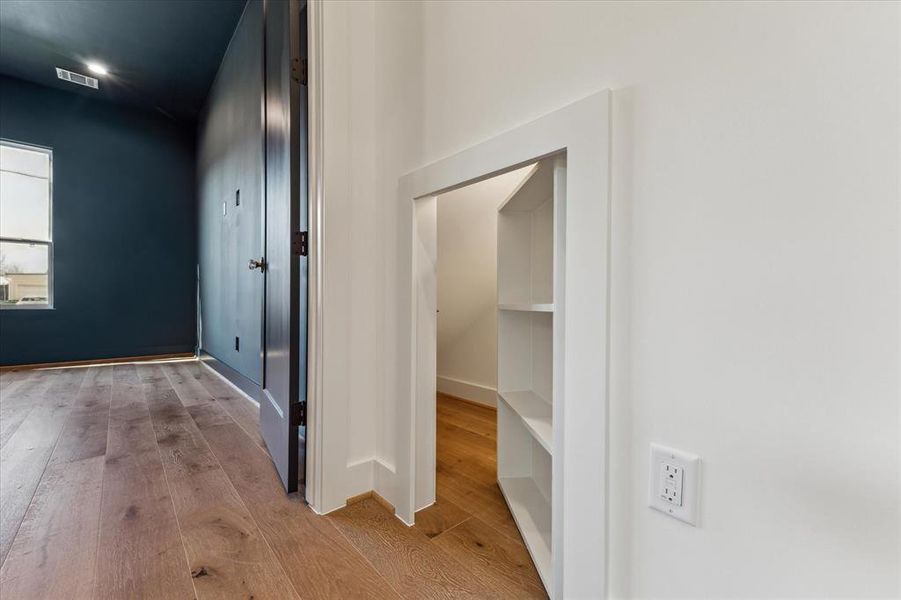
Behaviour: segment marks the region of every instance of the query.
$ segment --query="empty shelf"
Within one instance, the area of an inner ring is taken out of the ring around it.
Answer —
[[[551,504],[542,494],[534,481],[527,477],[505,477],[498,480],[499,485],[546,589],[552,590],[551,576],[552,572],[551,557]]]
[[[497,393],[522,420],[526,428],[536,439],[548,453],[552,453],[552,408],[550,404],[532,391],[505,391]]]
[[[520,311],[537,312],[554,312],[554,303],[502,303],[497,305],[500,310]]]

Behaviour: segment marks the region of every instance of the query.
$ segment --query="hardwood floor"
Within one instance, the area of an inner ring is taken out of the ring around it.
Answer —
[[[432,598],[526,598],[547,597],[495,483],[495,412],[448,397],[438,398],[438,503],[417,514],[417,525],[409,529],[371,497],[324,517],[315,515],[301,500],[284,495],[259,433],[257,407],[195,360],[3,372],[0,382],[0,597],[21,599],[40,598],[272,598],[409,599]]]

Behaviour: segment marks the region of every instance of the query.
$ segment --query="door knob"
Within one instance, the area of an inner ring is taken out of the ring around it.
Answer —
[[[250,259],[248,266],[249,270],[253,270],[258,269],[261,271],[265,270],[266,263],[264,259],[257,260],[255,259]]]

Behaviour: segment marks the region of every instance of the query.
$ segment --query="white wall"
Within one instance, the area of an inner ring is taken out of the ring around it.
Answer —
[[[438,321],[437,370],[439,391],[493,406],[496,402],[497,360],[496,292],[497,242],[497,208],[523,179],[526,169],[515,171],[446,193],[438,197]]]
[[[610,587],[615,597],[899,597],[899,250],[899,5],[895,3],[460,2],[328,4],[326,25],[332,54],[346,53],[355,69],[339,74],[359,95],[345,99],[340,84],[331,90],[333,127],[352,129],[326,156],[358,174],[344,210],[362,213],[349,235],[370,235],[380,254],[361,243],[343,248],[339,269],[378,269],[375,276],[330,272],[336,304],[327,308],[339,346],[327,351],[333,389],[345,403],[334,430],[341,432],[349,412],[360,415],[350,424],[355,455],[372,458],[374,487],[391,500],[396,387],[390,369],[397,354],[394,257],[400,240],[393,238],[397,176],[603,88],[613,88],[613,274],[610,415]],[[646,508],[647,447],[652,440],[699,454],[704,458],[700,527],[692,528]],[[352,366],[344,362],[348,335],[364,344]],[[326,225],[328,235],[348,227],[338,207]],[[380,393],[356,398],[347,388],[368,390],[375,383]],[[348,125],[340,103],[358,102]],[[353,314],[376,320],[356,330]],[[379,423],[373,437],[365,419]]]
[[[403,2],[361,2],[325,1],[315,8],[322,11],[323,63],[323,173],[324,221],[323,310],[322,501],[314,508],[324,513],[343,506],[348,497],[376,488],[389,500],[393,498],[394,409],[392,372],[383,366],[393,363],[397,345],[393,316],[386,308],[393,289],[395,265],[390,257],[399,242],[394,233],[393,212],[385,209],[384,199],[396,195],[397,174],[417,166],[421,145],[418,130],[421,98],[420,79],[409,75],[421,72],[420,37],[421,18],[419,4]]]

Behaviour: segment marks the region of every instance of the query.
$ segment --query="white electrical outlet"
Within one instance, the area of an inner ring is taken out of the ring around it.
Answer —
[[[649,506],[684,522],[697,526],[698,516],[700,460],[698,456],[651,443],[650,454],[649,500]]]
[[[675,506],[682,506],[683,470],[682,468],[668,462],[664,462],[660,464],[660,480],[659,485],[660,489],[660,498]]]

